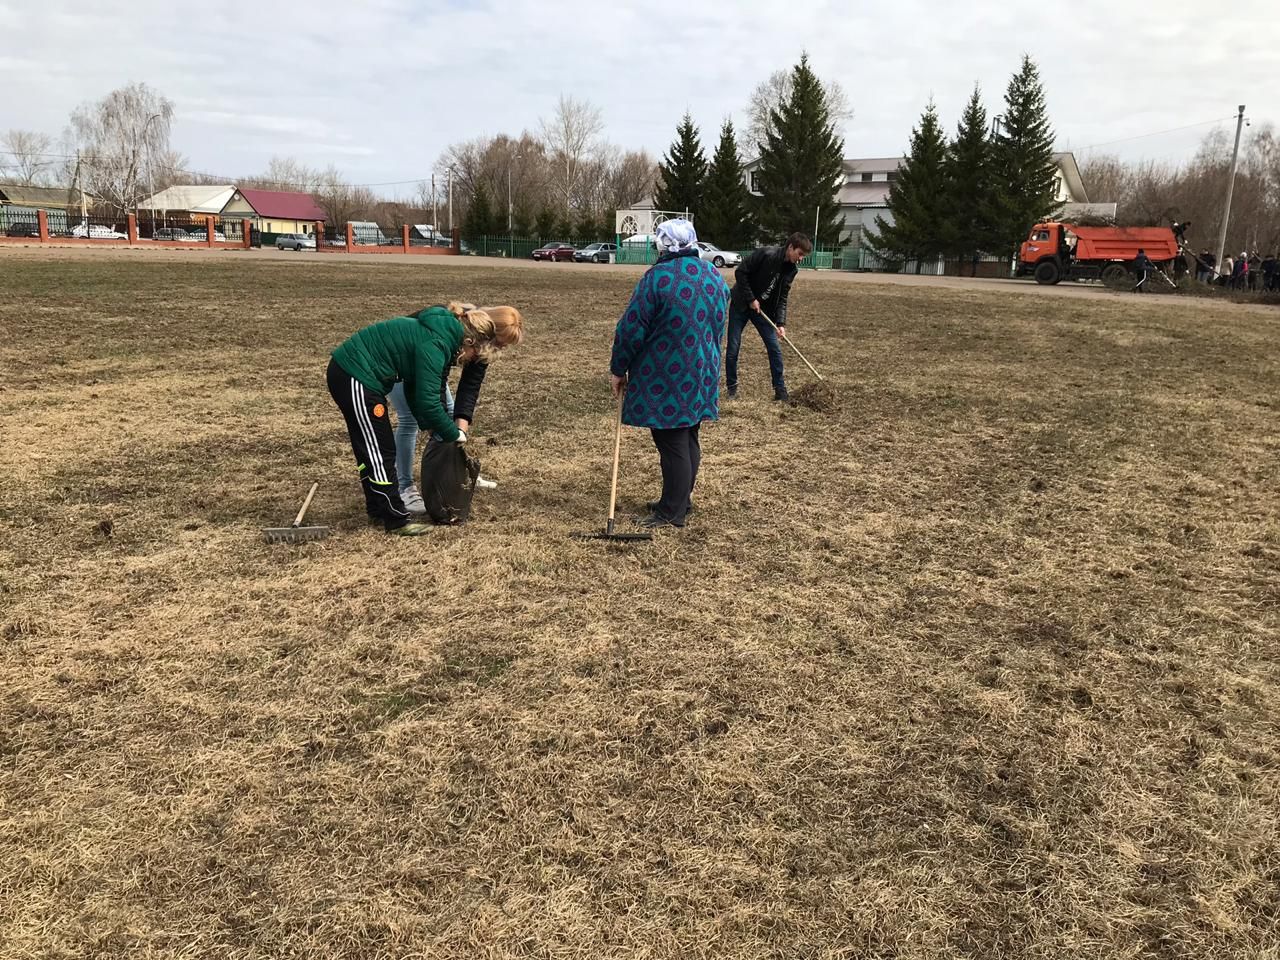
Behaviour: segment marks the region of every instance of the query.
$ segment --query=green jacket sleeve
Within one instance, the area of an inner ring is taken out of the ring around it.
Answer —
[[[450,417],[443,401],[442,388],[447,371],[445,356],[436,349],[420,347],[417,351],[413,380],[405,382],[407,400],[421,430],[437,433],[447,442],[456,441],[460,434],[458,427]]]

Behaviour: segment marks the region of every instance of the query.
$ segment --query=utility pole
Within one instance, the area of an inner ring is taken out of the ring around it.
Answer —
[[[1238,154],[1244,118],[1245,105],[1238,105],[1237,127],[1231,167],[1216,252],[1217,264],[1214,269],[1220,274],[1224,256],[1230,211],[1238,162]]]
[[[432,238],[433,242],[438,233],[438,210],[435,175],[434,172],[431,177],[431,191],[433,212],[431,225],[433,234]]]
[[[522,154],[516,154],[508,163],[508,234],[511,235],[513,231],[513,214],[512,191],[512,166],[514,161],[522,159]]]
[[[450,237],[452,238],[453,230],[453,194],[452,190],[453,178],[453,169],[451,166],[448,170],[447,192],[448,190],[448,225]]]

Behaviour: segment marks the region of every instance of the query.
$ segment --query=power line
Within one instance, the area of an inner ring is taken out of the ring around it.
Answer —
[[[1232,116],[1217,118],[1168,129],[1119,139],[1085,146],[1077,149],[1082,151],[1161,135],[1165,134],[1223,122],[1234,119],[1234,114]]]

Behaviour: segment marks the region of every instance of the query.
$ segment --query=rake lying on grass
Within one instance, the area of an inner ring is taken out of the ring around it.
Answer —
[[[263,529],[264,537],[268,543],[301,543],[327,538],[331,529],[327,526],[318,526],[302,527],[301,523],[318,487],[318,483],[313,483],[307,496],[292,525],[288,527]]]

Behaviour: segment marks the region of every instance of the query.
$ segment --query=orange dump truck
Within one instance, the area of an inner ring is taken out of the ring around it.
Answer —
[[[1172,229],[1165,227],[1127,227],[1075,225],[1057,222],[1037,223],[1020,247],[1017,275],[1031,275],[1040,284],[1055,284],[1063,280],[1102,280],[1110,282],[1125,280],[1130,276],[1139,250],[1143,249],[1153,265],[1167,269],[1178,255],[1178,245]]]

